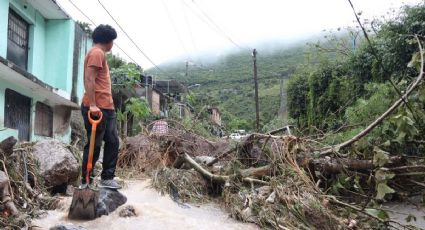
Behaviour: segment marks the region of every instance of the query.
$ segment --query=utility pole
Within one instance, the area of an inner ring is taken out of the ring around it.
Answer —
[[[257,70],[257,62],[256,57],[257,53],[256,49],[253,49],[252,55],[253,59],[254,77],[255,93],[255,97],[256,115],[256,131],[259,132],[259,109],[258,92],[258,87]]]
[[[188,71],[189,63],[186,59],[186,67],[185,76],[187,80],[188,75]]]
[[[280,80],[280,107],[278,113],[278,117],[280,118],[284,118],[285,116],[286,111],[285,100],[286,99],[285,94],[284,85],[284,81],[283,76]]]

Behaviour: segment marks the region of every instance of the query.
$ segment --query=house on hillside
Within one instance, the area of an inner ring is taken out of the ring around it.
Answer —
[[[185,86],[179,82],[175,80],[159,80],[154,82],[154,88],[160,92],[165,96],[161,98],[161,114],[164,117],[168,117],[170,108],[169,104],[170,105],[177,106],[178,114],[179,118],[183,118],[189,115],[193,109],[187,104],[183,102],[183,94],[187,92],[187,90]]]
[[[182,102],[182,95],[186,92],[186,88],[182,84],[177,81],[173,80],[162,80],[156,81],[150,76],[145,76],[141,76],[142,87],[139,91],[142,97],[146,97],[146,89],[147,91],[147,100],[151,108],[152,113],[160,116],[161,117],[168,117],[170,108],[170,105],[174,104],[178,109],[179,117],[182,118],[186,115],[190,113],[190,109],[186,104]]]
[[[70,143],[71,137],[70,117],[72,110],[78,110],[84,90],[83,81],[83,65],[85,54],[92,44],[91,40],[75,21],[52,0],[0,0],[0,141],[10,136],[14,136],[21,141],[34,141],[48,137],[56,138],[66,143]]]
[[[220,110],[216,107],[210,107],[209,109],[208,107],[208,112],[210,115],[210,119],[212,123],[218,126],[222,126],[221,115]]]

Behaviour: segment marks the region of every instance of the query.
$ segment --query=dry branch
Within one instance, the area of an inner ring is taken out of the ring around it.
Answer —
[[[211,166],[218,162],[218,161],[224,157],[225,157],[231,153],[237,150],[237,147],[234,147],[218,156],[213,160],[207,164],[207,166]]]
[[[250,168],[242,170],[241,171],[240,173],[242,177],[262,177],[268,175],[270,175],[272,171],[272,167],[269,165],[265,165],[267,166],[264,166],[256,168]]]
[[[203,176],[208,179],[216,182],[223,183],[224,183],[230,179],[230,176],[224,175],[217,175],[213,174],[205,169],[201,166],[187,154],[185,152],[183,155],[183,159],[190,165],[198,172]],[[248,183],[250,183],[268,184],[267,182],[247,177],[246,177],[241,180]]]
[[[320,154],[321,156],[325,156],[330,154],[340,149],[348,146],[359,140],[370,132],[384,120],[406,100],[407,100],[409,96],[419,85],[423,78],[424,72],[424,63],[423,56],[424,54],[422,46],[417,36],[415,35],[416,40],[417,40],[420,52],[421,59],[420,72],[414,83],[409,87],[407,89],[405,94],[399,99],[386,111],[373,122],[366,128],[352,138],[340,144],[327,147],[321,149]]]

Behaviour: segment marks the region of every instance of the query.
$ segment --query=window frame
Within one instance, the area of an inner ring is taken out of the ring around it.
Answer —
[[[53,137],[53,116],[54,118],[53,108],[41,102],[36,102],[35,109],[34,131],[34,134],[39,136],[48,137]]]
[[[29,55],[30,32],[30,26],[31,24],[10,7],[9,9],[8,17],[7,32],[7,59],[13,62],[14,61],[9,59],[9,50],[10,42],[12,42],[17,46],[23,48],[24,50],[25,55],[24,66],[22,66],[16,63],[13,64],[15,64],[26,70],[28,69]],[[19,21],[14,23],[17,27],[21,27],[22,31],[14,31],[11,25],[11,21]],[[18,39],[22,39],[25,44],[21,45],[21,44],[12,38],[15,38],[12,36],[18,37]],[[10,19],[12,15],[13,19]],[[22,27],[26,27],[27,28],[22,28]],[[20,25],[18,24],[23,23]]]

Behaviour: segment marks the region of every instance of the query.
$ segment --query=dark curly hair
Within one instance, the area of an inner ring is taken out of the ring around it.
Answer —
[[[110,42],[117,38],[117,33],[115,29],[109,25],[105,25],[101,24],[95,28],[92,34],[92,38],[94,43],[96,44],[97,43],[105,44]]]

